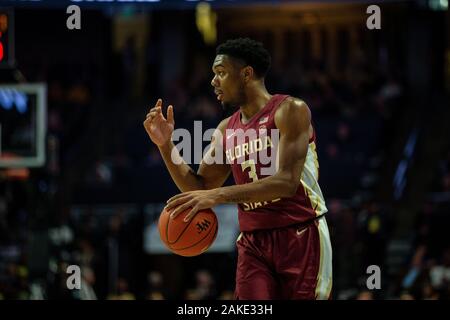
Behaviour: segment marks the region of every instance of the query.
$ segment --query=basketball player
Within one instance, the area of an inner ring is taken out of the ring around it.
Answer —
[[[188,221],[199,210],[213,207],[223,203],[237,203],[240,229],[241,233],[237,240],[238,258],[235,295],[236,299],[329,299],[332,285],[332,253],[328,229],[324,215],[327,210],[318,181],[319,172],[314,130],[311,124],[311,113],[305,102],[300,99],[280,94],[271,95],[266,89],[264,79],[270,65],[270,55],[261,43],[247,38],[241,38],[228,41],[218,47],[212,68],[214,76],[211,82],[218,99],[224,108],[237,110],[232,116],[221,121],[212,140],[211,147],[205,157],[210,157],[221,148],[228,158],[225,163],[202,162],[196,174],[186,163],[177,164],[172,161],[172,151],[180,160],[180,156],[170,138],[174,128],[173,106],[168,106],[167,119],[163,116],[161,98],[147,115],[144,126],[151,140],[157,145],[172,178],[182,193],[169,199],[167,206],[173,217],[188,209],[192,208],[184,220]],[[229,142],[234,138],[231,129],[256,130],[258,140],[272,130],[279,129],[279,142],[274,146],[270,140],[261,147],[277,153],[277,164],[275,174],[267,175],[262,174],[263,164],[253,161],[238,161],[240,157],[248,158],[255,149],[251,150],[252,141],[248,139],[240,146]],[[236,185],[221,187],[232,171]]]

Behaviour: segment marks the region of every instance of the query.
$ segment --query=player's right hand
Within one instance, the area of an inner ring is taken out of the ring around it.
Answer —
[[[154,108],[150,109],[143,124],[147,133],[152,141],[158,146],[162,146],[168,142],[171,138],[174,128],[174,121],[173,106],[169,104],[167,111],[167,120],[164,116],[162,112],[162,100],[158,99],[156,103]]]

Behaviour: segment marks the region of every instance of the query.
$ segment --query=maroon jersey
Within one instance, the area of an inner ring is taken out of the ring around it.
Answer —
[[[226,158],[231,167],[234,178],[236,184],[246,184],[275,174],[278,168],[277,159],[279,134],[275,124],[274,116],[278,106],[289,96],[276,94],[272,97],[266,105],[245,124],[241,122],[240,109],[230,117],[224,136],[224,146]],[[318,183],[318,163],[314,136],[310,140],[307,154],[303,170],[299,179],[300,184],[295,195],[289,198],[269,199],[263,202],[249,203],[238,203],[239,226],[241,231],[249,231],[282,227],[304,222],[328,211]]]

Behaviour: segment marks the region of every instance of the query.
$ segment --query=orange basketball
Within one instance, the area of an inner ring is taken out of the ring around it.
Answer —
[[[196,214],[190,221],[186,222],[183,221],[184,217],[189,213],[190,209],[181,213],[174,219],[170,219],[170,212],[164,209],[160,216],[158,225],[161,239],[164,244],[174,253],[179,255],[188,257],[200,255],[210,247],[216,238],[218,230],[218,222],[215,214],[211,209],[199,210]]]

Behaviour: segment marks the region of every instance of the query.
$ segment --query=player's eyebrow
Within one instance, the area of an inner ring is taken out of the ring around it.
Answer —
[[[213,68],[212,66],[213,71],[219,67],[225,68],[226,67],[222,64],[216,64],[218,65],[213,65]]]

